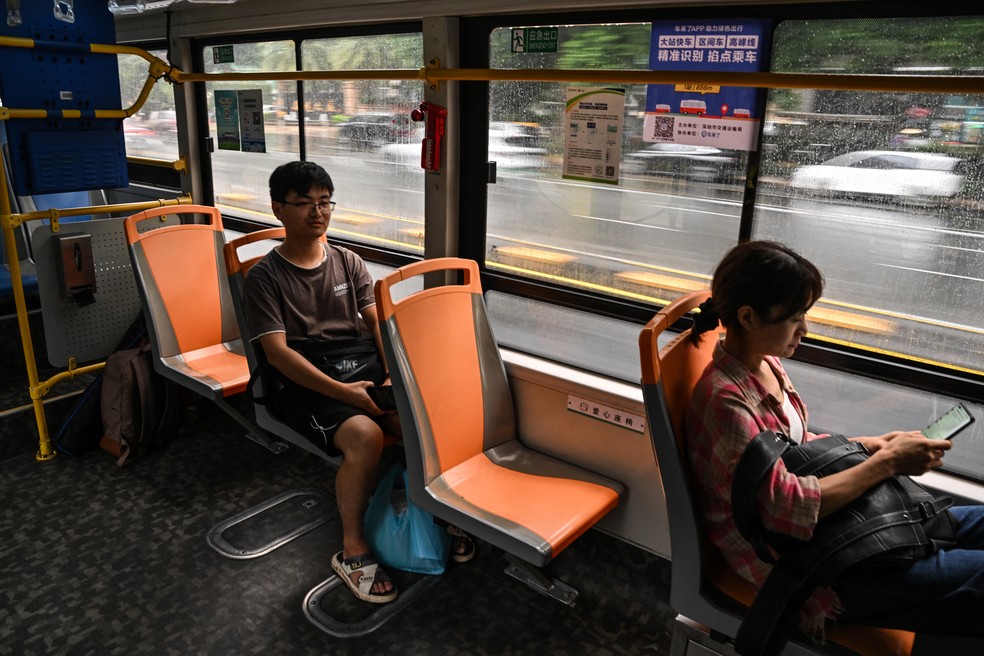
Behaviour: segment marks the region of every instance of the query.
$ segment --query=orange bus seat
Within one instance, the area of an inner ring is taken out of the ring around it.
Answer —
[[[232,302],[227,278],[222,269],[224,237],[221,215],[217,208],[193,205],[155,208],[129,216],[124,221],[124,231],[148,327],[155,368],[161,375],[211,400],[247,430],[250,438],[277,452],[282,451],[286,445],[270,441],[253,423],[224,402],[224,398],[245,391],[249,378],[249,370]],[[203,217],[208,223],[185,223],[142,230],[138,226],[167,215]]]
[[[694,309],[710,295],[706,290],[682,296],[659,311],[642,330],[639,341],[644,401],[666,501],[671,543],[671,607],[679,614],[674,629],[672,654],[685,654],[691,641],[731,654],[733,640],[745,612],[755,596],[755,588],[734,572],[717,549],[702,534],[695,505],[683,431],[684,414],[695,386],[710,361],[723,328],[706,333],[697,347],[689,341],[688,329],[659,350],[657,340],[663,332]],[[915,633],[853,625],[827,626],[827,645],[820,647],[793,640],[784,648],[783,655],[845,653],[879,656],[906,656],[912,652]]]
[[[382,329],[382,339],[397,398],[407,458],[411,498],[434,515],[512,554],[514,566],[522,566],[517,559],[541,568],[617,505],[623,490],[622,484],[524,447],[519,439],[507,375],[487,316],[476,262],[455,258],[439,258],[407,265],[376,282],[375,293]],[[462,273],[464,283],[428,288],[395,301],[390,291],[395,284],[418,275]]]

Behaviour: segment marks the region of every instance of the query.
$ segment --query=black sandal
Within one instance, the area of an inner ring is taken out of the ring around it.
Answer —
[[[459,528],[449,524],[446,531],[452,536],[451,551],[451,556],[454,561],[460,563],[464,563],[473,559],[477,550],[475,544],[468,534]]]

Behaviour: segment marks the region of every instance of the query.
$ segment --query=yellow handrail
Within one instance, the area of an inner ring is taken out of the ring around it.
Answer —
[[[805,89],[831,89],[880,91],[980,93],[984,86],[984,76],[917,76],[778,73],[754,73],[703,71],[560,69],[445,69],[436,67],[427,67],[419,69],[265,72],[239,73],[187,73],[174,68],[170,75],[175,82],[327,80],[411,80],[418,79],[432,85],[445,81],[496,81],[614,83],[627,84],[673,84],[694,83],[749,87]]]
[[[188,172],[187,162],[183,156],[178,159],[173,161],[132,156],[127,155],[128,162],[147,166],[151,166],[165,168],[169,168],[185,174],[189,173]]]
[[[70,358],[67,370],[57,373],[47,380],[39,382],[36,388],[39,398],[43,398],[50,390],[56,384],[65,380],[69,380],[82,375],[102,370],[105,366],[105,362],[96,363],[89,365],[78,367],[74,358]]]
[[[54,208],[27,213],[4,215],[5,220],[9,221],[10,227],[14,228],[28,221],[50,219],[52,232],[59,232],[58,222],[61,217],[68,216],[77,216],[117,212],[125,212],[130,213],[158,207],[171,206],[181,204],[191,204],[191,196],[183,196],[175,199],[160,199],[153,201],[145,201],[61,209]]]
[[[4,190],[0,197],[0,225],[10,273],[24,357],[27,370],[32,402],[38,427],[40,444],[36,459],[43,460],[53,458],[55,454],[51,447],[42,400],[36,397],[36,390],[38,382],[38,375],[28,318],[21,271],[12,225],[9,219],[11,210],[10,197],[7,192],[6,175],[4,160],[0,156],[0,178],[4,183]]]

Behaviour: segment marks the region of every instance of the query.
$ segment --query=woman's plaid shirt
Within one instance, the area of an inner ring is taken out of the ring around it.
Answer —
[[[732,516],[731,491],[736,466],[747,444],[760,432],[768,430],[789,435],[789,422],[782,408],[782,402],[769,393],[741,361],[729,354],[719,344],[710,363],[696,386],[687,411],[685,423],[686,441],[694,479],[697,486],[697,504],[708,536],[736,572],[760,588],[772,567],[758,558],[753,547],[739,533]],[[759,488],[757,506],[766,529],[804,540],[809,540],[817,521],[821,497],[818,478],[812,476],[800,477],[790,474],[780,459]],[[804,606],[801,618],[803,626],[812,632],[820,631],[825,618],[833,618],[840,602],[832,590],[820,587]],[[766,359],[802,420],[804,427],[808,425],[805,405],[793,388],[778,359],[767,355]],[[804,441],[815,439],[816,434],[804,430]]]

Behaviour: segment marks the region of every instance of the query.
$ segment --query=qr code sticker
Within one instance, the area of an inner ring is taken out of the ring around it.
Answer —
[[[673,141],[674,117],[668,116],[655,116],[652,121],[653,129],[653,139],[659,141]]]
[[[605,169],[605,176],[609,178],[611,178],[615,176],[615,167],[613,166],[606,166]]]

